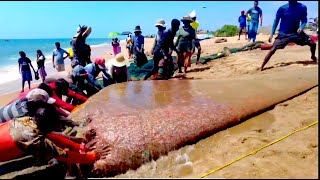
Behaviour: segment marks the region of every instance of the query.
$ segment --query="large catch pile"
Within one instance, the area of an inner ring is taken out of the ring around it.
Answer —
[[[75,119],[80,121],[89,117],[93,120],[86,128],[96,129],[98,142],[96,146],[110,146],[111,152],[107,159],[97,161],[95,165],[98,169],[98,177],[111,176],[137,168],[144,163],[190,143],[197,141],[202,138],[247,118],[276,104],[318,85],[317,68],[309,68],[303,71],[293,71],[281,72],[268,75],[261,75],[244,79],[220,80],[195,80],[145,81],[131,82],[112,85],[93,96],[87,103],[76,112],[72,114]]]

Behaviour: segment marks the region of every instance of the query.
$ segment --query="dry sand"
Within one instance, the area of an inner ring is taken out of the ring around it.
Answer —
[[[196,178],[211,170],[221,166],[255,149],[308,124],[318,119],[318,86],[309,91],[292,99],[277,105],[275,108],[235,126],[220,132],[193,145],[184,147],[178,150],[173,151],[157,160],[142,166],[137,171],[129,171],[125,174],[116,177],[182,177],[187,178],[191,177]],[[318,178],[318,124],[308,129],[297,133],[284,140],[264,149],[256,154],[241,160],[209,176],[211,178]],[[219,59],[212,61],[205,65],[192,65],[190,71],[187,75],[188,78],[211,79],[238,78],[237,77],[251,76],[253,74],[265,74],[292,69],[302,72],[305,68],[318,67],[318,64],[311,64],[309,47],[305,46],[293,46],[277,52],[266,66],[268,69],[262,72],[259,69],[264,58],[268,51],[262,51],[260,49],[232,54],[228,57]],[[228,42],[219,44],[214,43],[215,39],[206,40],[201,42],[203,54],[201,55],[204,56],[222,51],[225,46],[231,48],[240,47],[249,43],[244,40],[237,41],[237,37],[227,38]],[[12,93],[0,97],[0,106],[2,106],[11,100],[18,93]],[[185,153],[191,159],[187,164],[181,164],[177,163],[176,158]],[[145,39],[146,51],[150,52],[153,39]],[[114,57],[108,52],[98,56],[108,59]],[[257,40],[267,41],[268,36],[266,35],[259,35]],[[122,43],[122,52],[127,56],[125,45]]]

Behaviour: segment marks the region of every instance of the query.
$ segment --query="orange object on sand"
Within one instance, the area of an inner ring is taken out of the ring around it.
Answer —
[[[83,107],[85,103],[83,103],[77,106],[71,111],[72,113],[76,112],[79,108]]]
[[[18,148],[16,144],[13,140],[10,134],[10,121],[0,124],[0,162],[8,161],[16,158],[22,155],[23,155],[24,152]]]

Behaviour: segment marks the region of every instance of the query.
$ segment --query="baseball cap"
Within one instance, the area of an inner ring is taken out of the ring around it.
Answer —
[[[41,101],[49,103],[47,104],[52,104],[56,102],[56,100],[50,97],[49,97],[48,93],[44,90],[37,88],[36,88],[32,90],[26,95],[26,98],[30,101]]]
[[[99,58],[98,57],[95,61],[95,62],[101,70],[104,69],[106,69],[105,63],[105,59]]]

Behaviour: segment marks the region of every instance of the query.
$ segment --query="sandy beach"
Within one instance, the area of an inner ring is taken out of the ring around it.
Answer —
[[[222,131],[200,141],[194,145],[186,146],[175,151],[170,152],[168,155],[146,164],[134,171],[130,171],[116,177],[123,178],[144,178],[148,177],[159,178],[196,178],[241,156],[314,121],[318,119],[318,86],[305,93],[292,99],[277,105],[272,109],[260,115],[250,119],[238,125]],[[318,125],[315,125],[261,151],[206,177],[209,178],[318,178]],[[258,74],[267,74],[282,71],[291,70],[302,71],[307,68],[318,68],[318,64],[311,64],[309,46],[288,46],[285,50],[278,50],[266,66],[266,70],[261,72],[259,69],[264,58],[268,51],[263,51],[259,49],[232,54],[230,56],[211,61],[204,65],[197,65],[193,64],[187,75],[188,78],[197,79],[227,79],[241,77],[248,77]],[[213,42],[217,39],[215,38],[201,42],[202,50],[202,56],[213,54],[222,51],[224,47],[234,48],[245,46],[248,42],[242,36],[242,40],[237,40],[237,37],[227,37],[228,42],[218,44]],[[93,57],[101,57],[107,60],[113,58],[110,50],[105,52],[93,49]],[[176,158],[184,153],[189,157],[192,163],[188,165],[182,165],[176,162]],[[0,107],[9,102],[13,97],[17,96],[17,92],[0,96]],[[145,39],[145,51],[150,52],[153,41],[153,39]],[[267,41],[269,35],[259,35],[256,40]],[[128,57],[124,42],[121,47],[125,57]],[[178,80],[175,77],[171,80]]]

